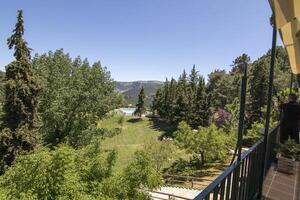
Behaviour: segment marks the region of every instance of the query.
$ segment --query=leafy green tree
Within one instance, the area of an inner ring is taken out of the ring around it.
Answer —
[[[83,61],[78,57],[73,60],[61,50],[58,50],[53,53],[44,54],[35,56],[33,60],[33,65],[37,74],[41,77],[43,84],[45,88],[41,94],[40,103],[40,111],[43,124],[41,129],[45,142],[54,145],[66,141],[76,147],[83,133],[91,126],[96,124],[98,120],[104,117],[106,113],[117,107],[121,101],[120,97],[115,91],[115,85],[106,68],[101,67],[100,61],[92,65],[85,59]]]
[[[37,130],[38,126],[37,121],[38,120],[37,113],[38,96],[40,92],[41,88],[32,70],[32,67],[30,61],[30,48],[27,47],[27,42],[23,39],[24,29],[23,13],[20,9],[18,12],[17,21],[13,34],[7,41],[9,49],[14,49],[14,54],[15,60],[6,67],[4,90],[5,96],[3,108],[4,113],[3,116],[3,125],[6,129],[2,130],[0,137],[0,173],[3,172],[3,167],[6,165],[11,165],[18,154],[30,151],[34,149],[38,143],[38,135]]]
[[[142,88],[139,94],[138,101],[138,103],[136,105],[136,110],[134,111],[134,115],[138,115],[139,117],[143,117],[142,116],[145,112],[145,105],[144,100],[145,102],[145,97],[144,88]]]
[[[223,160],[226,156],[228,152],[228,148],[227,144],[229,143],[230,138],[222,129],[218,129],[216,126],[212,125],[208,127],[201,127],[196,131],[192,130],[189,125],[184,122],[181,122],[178,127],[178,130],[175,132],[176,140],[179,146],[185,149],[194,154],[199,161],[199,166],[203,165],[209,162],[216,160]]]
[[[161,184],[161,177],[156,171],[154,166],[149,156],[142,152],[137,152],[132,162],[121,174],[112,175],[112,169],[115,163],[116,157],[115,151],[103,151],[98,140],[94,140],[93,142],[85,147],[76,150],[68,145],[60,145],[51,151],[45,148],[40,149],[32,154],[20,156],[15,164],[6,171],[4,175],[0,177],[0,192],[4,191],[1,195],[6,199],[51,199],[75,199],[104,200],[135,199],[142,200],[147,199],[148,195],[141,190],[145,188],[152,189]]]
[[[143,152],[147,153],[151,159],[154,165],[157,172],[161,172],[161,170],[169,164],[171,159],[174,157],[174,152],[176,148],[172,141],[152,141],[145,145],[143,149]]]
[[[152,162],[151,159],[147,153],[140,151],[139,151],[135,153],[135,158],[133,162],[124,170],[124,177],[125,181],[124,182],[126,185],[129,199],[146,199],[145,197],[148,196],[139,191],[140,189],[145,187],[151,189],[158,187],[161,183],[161,178],[159,174],[156,170],[155,167]],[[144,198],[140,198],[143,197],[144,196]]]

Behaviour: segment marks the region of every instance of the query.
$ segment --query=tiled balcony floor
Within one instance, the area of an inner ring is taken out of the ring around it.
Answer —
[[[264,186],[263,191],[264,197],[269,200],[300,200],[300,175],[299,164],[296,170],[295,174],[291,174],[291,175],[276,171],[276,165],[272,166],[267,175],[264,182]]]

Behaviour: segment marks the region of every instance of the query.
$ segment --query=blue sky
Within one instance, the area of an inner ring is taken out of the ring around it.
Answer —
[[[139,80],[163,80],[167,77],[178,77],[183,69],[190,70],[194,63],[197,67],[198,71],[205,76],[210,72],[218,68],[229,70],[232,60],[243,53],[249,54],[253,60],[265,53],[271,47],[271,27],[268,22],[271,12],[267,0],[154,0],[51,0],[47,1],[35,0],[7,0],[0,3],[0,70],[4,70],[4,66],[13,60],[12,51],[8,50],[6,40],[10,35],[16,21],[16,12],[19,8],[24,10],[25,29],[25,38],[35,53],[41,54],[51,50],[62,48],[73,57],[79,55],[83,58],[87,57],[91,63],[98,60],[111,71],[112,77],[116,80],[126,81]]]

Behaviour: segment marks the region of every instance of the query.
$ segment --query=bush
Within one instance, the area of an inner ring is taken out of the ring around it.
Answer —
[[[280,145],[276,148],[276,152],[280,154],[284,157],[297,160],[300,160],[300,144],[298,144],[293,140],[289,139],[283,144],[278,144]]]

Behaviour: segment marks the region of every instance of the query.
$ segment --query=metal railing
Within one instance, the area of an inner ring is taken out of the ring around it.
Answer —
[[[177,185],[183,187],[194,189],[202,189],[208,186],[209,185],[204,183],[209,183],[213,180],[211,179],[202,178],[191,176],[186,176],[167,174],[163,174],[164,184],[168,186],[168,185],[172,186]]]
[[[203,200],[201,199],[210,200],[210,199],[217,200],[242,200],[255,199],[258,194],[260,187],[259,182],[261,173],[263,169],[261,164],[263,155],[263,138],[256,143],[247,151],[243,153],[240,160],[238,160],[228,168],[198,195],[194,200]],[[266,160],[265,171],[267,172],[275,158],[276,155],[274,151],[279,126],[277,126],[269,132],[268,139],[266,156]]]
[[[148,191],[152,193],[150,195],[152,199],[157,200],[174,200],[172,199],[181,200],[194,200],[189,198],[188,198],[180,196],[179,196],[172,194],[162,192],[154,191]],[[154,194],[158,194],[160,196],[158,196]]]

